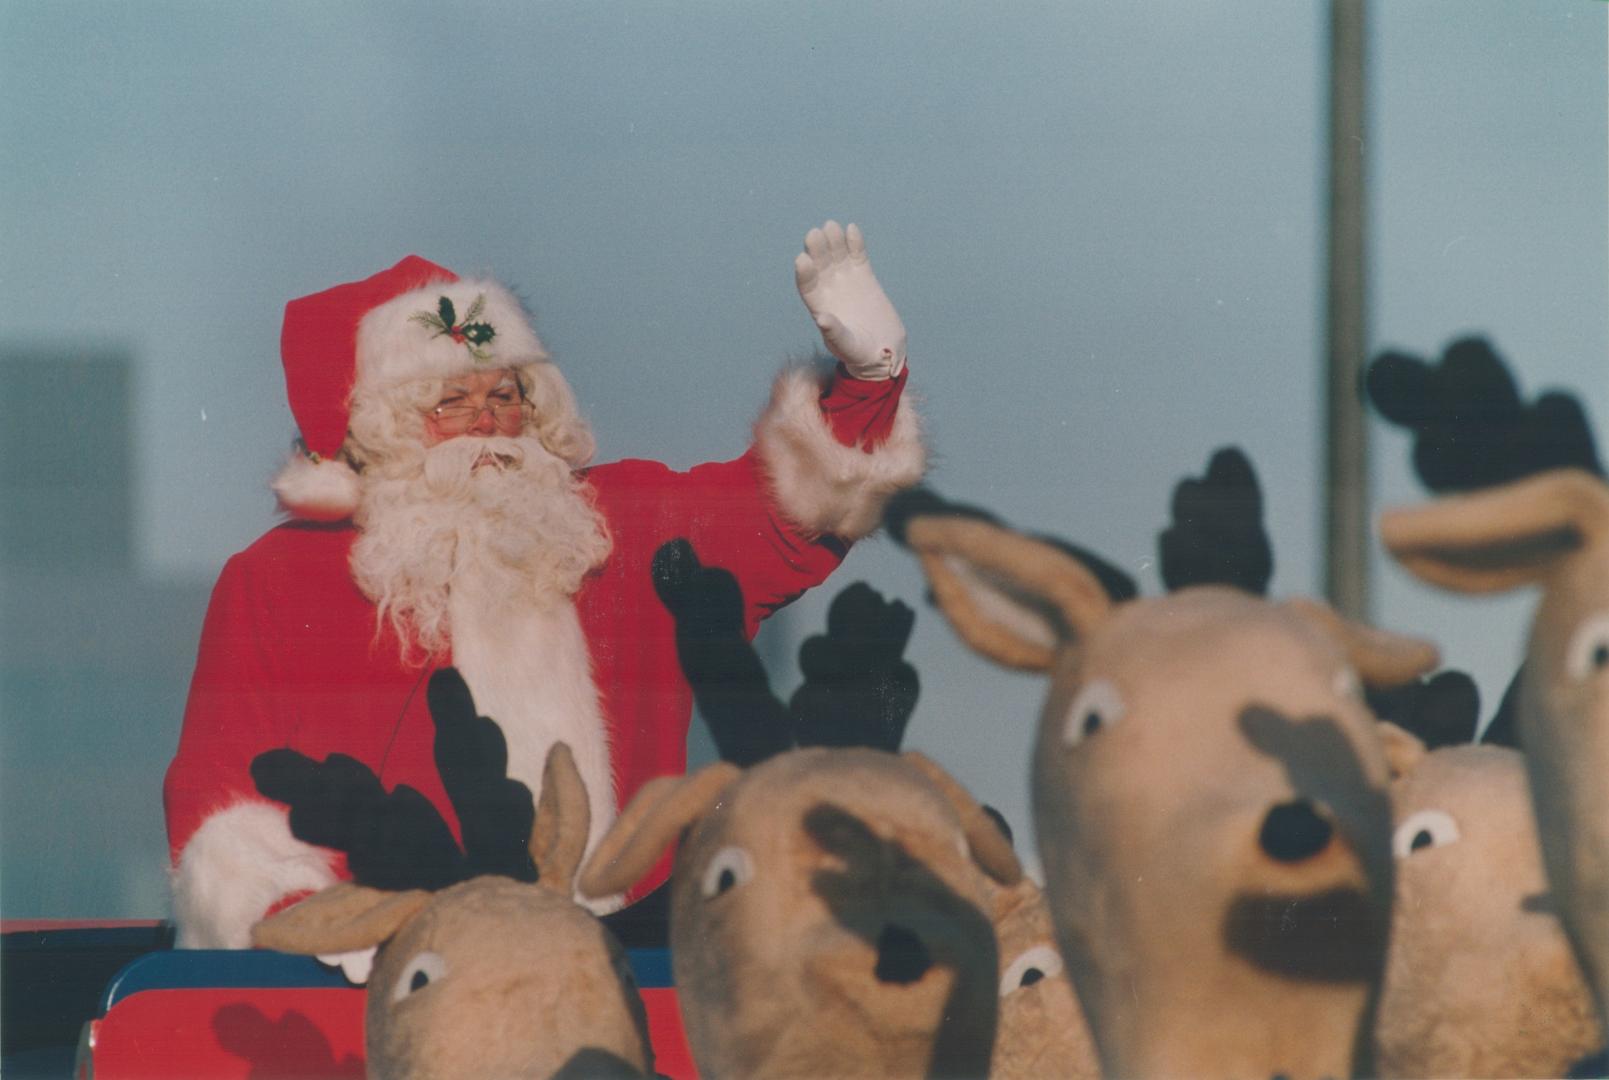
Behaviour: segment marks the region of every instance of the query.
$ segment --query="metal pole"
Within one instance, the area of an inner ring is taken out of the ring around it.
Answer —
[[[1365,0],[1331,0],[1326,318],[1327,380],[1326,388],[1325,591],[1330,602],[1342,615],[1367,620],[1369,603],[1368,570],[1369,528],[1367,439],[1360,387],[1366,347],[1365,202]]]

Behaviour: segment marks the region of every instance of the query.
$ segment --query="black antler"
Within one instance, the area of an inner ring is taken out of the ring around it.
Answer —
[[[1461,492],[1510,482],[1555,468],[1578,467],[1604,477],[1590,424],[1577,397],[1561,391],[1545,393],[1529,404],[1524,402],[1512,371],[1484,338],[1466,336],[1447,345],[1439,362],[1428,363],[1417,357],[1389,350],[1372,360],[1365,375],[1366,394],[1383,418],[1414,433],[1412,457],[1417,478],[1434,493]],[[1483,742],[1517,746],[1514,711],[1520,673],[1516,673],[1483,735]]]
[[[252,778],[262,795],[288,805],[291,833],[304,842],[343,851],[354,880],[381,890],[439,889],[481,874],[497,873],[534,883],[537,871],[527,848],[534,812],[530,789],[506,776],[506,741],[494,721],[475,715],[472,697],[457,670],[445,667],[432,676],[427,694],[436,730],[435,755],[446,792],[459,819],[464,846],[460,848],[444,818],[424,795],[405,784],[387,793],[371,768],[345,754],[332,754],[322,763],[289,748],[260,753],[251,764]]]
[[[1446,670],[1397,687],[1364,690],[1372,712],[1380,719],[1391,722],[1415,735],[1429,749],[1475,742],[1480,710],[1480,697],[1478,687],[1467,673],[1456,670]]]
[[[444,789],[458,817],[466,862],[466,878],[491,873],[533,883],[538,872],[528,847],[535,814],[532,792],[524,783],[507,777],[507,743],[500,726],[491,718],[477,715],[472,695],[458,670],[445,667],[432,675],[427,691],[427,702],[436,727],[434,754]]]
[[[1420,481],[1433,492],[1458,492],[1505,483],[1554,468],[1572,466],[1604,475],[1585,414],[1577,397],[1560,391],[1545,393],[1528,405],[1522,399],[1513,373],[1484,338],[1466,337],[1448,344],[1439,362],[1429,363],[1407,354],[1387,350],[1370,362],[1365,379],[1366,394],[1383,418],[1414,433],[1413,462]]]
[[[346,852],[353,879],[380,889],[442,888],[463,878],[463,856],[445,822],[430,801],[414,788],[402,784],[388,794],[368,766],[344,754],[332,754],[322,763],[291,749],[274,749],[258,755],[251,764],[251,775],[262,795],[288,805],[291,834],[305,842]]]
[[[902,657],[914,626],[915,612],[898,600],[889,601],[864,582],[853,583],[838,594],[829,608],[826,633],[808,638],[800,648],[799,663],[805,679],[789,702],[799,746],[868,746],[897,753],[920,691],[918,673]]]
[[[1226,584],[1265,596],[1273,565],[1271,547],[1262,523],[1262,496],[1256,474],[1245,454],[1236,447],[1225,447],[1213,453],[1203,477],[1186,477],[1174,488],[1171,525],[1158,536],[1161,577],[1170,592],[1191,585]],[[999,523],[999,517],[978,507],[951,502],[926,487],[917,487],[893,496],[885,511],[885,524],[895,540],[903,544],[906,525],[914,517],[929,515],[964,517]],[[1137,597],[1138,588],[1132,576],[1088,549],[1055,536],[1034,533],[1034,538],[1048,543],[1083,563],[1095,575],[1113,602],[1123,602]]]
[[[1177,484],[1173,492],[1171,525],[1158,536],[1159,568],[1165,587],[1171,592],[1191,585],[1224,584],[1258,595],[1266,595],[1274,560],[1262,519],[1262,496],[1253,464],[1238,447],[1226,447],[1215,451],[1202,478],[1186,477]]]
[[[651,566],[656,591],[675,621],[678,656],[700,712],[709,724],[720,758],[746,768],[794,746],[791,718],[772,692],[768,676],[744,633],[742,592],[734,576],[722,568],[704,567],[687,539],[673,539],[657,550]]]
[[[776,697],[762,663],[744,633],[741,588],[725,569],[703,566],[688,541],[678,538],[661,547],[653,560],[654,586],[675,620],[678,654],[700,711],[709,724],[721,759],[746,767],[797,746],[867,746],[896,752],[920,691],[917,673],[902,657],[914,622],[914,613],[900,601],[889,601],[862,581],[845,588],[830,605],[826,634],[810,637],[799,651],[805,680],[786,706]]]

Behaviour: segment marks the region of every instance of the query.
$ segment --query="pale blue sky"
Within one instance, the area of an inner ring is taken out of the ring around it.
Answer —
[[[490,271],[520,289],[594,423],[602,459],[650,455],[680,466],[739,453],[776,367],[817,343],[791,283],[791,261],[807,228],[831,216],[863,225],[876,268],[910,329],[912,365],[944,492],[1094,548],[1158,587],[1149,565],[1174,481],[1223,443],[1241,443],[1261,471],[1276,551],[1276,594],[1319,589],[1325,5],[1317,3],[686,3],[0,2],[0,347],[123,347],[134,361],[135,580],[191,597],[274,518],[266,484],[293,435],[276,352],[283,301],[419,253],[463,272]],[[1558,384],[1581,391],[1601,433],[1609,430],[1609,195],[1605,4],[1592,0],[1373,4],[1371,10],[1371,341],[1426,353],[1471,330],[1490,334],[1529,391]],[[160,772],[178,734],[180,675],[153,689],[135,732],[111,700],[73,725],[5,700],[4,913],[161,915]],[[910,651],[927,687],[907,743],[928,751],[1027,832],[1026,763],[1038,683],[977,661],[925,607]],[[1450,662],[1474,670],[1493,704],[1515,661],[1528,600],[1444,600],[1378,565],[1377,622],[1443,639]],[[769,653],[787,661],[838,586],[860,577],[916,605],[922,584],[905,554],[880,540],[858,548],[834,584],[793,608],[764,635]],[[1402,437],[1375,426],[1376,504],[1416,499]],[[144,629],[174,671],[188,671],[194,628],[182,618]],[[44,800],[57,824],[44,837],[18,832],[18,813]],[[88,609],[95,581],[67,574],[54,587]],[[70,423],[41,461],[72,449]],[[62,680],[95,658],[63,657]]]

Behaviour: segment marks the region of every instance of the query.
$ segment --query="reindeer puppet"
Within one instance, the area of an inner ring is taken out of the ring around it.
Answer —
[[[1467,673],[1443,670],[1432,678],[1367,691],[1366,698],[1377,717],[1394,721],[1380,727],[1392,773],[1393,850],[1397,860],[1391,939],[1376,1028],[1375,1063],[1382,1076],[1559,1076],[1602,1042],[1590,996],[1547,894],[1523,762],[1512,746],[1474,743],[1480,708],[1479,692]],[[1495,468],[1515,469],[1515,447],[1540,445],[1552,459],[1577,452],[1564,446],[1581,427],[1567,421],[1579,411],[1553,396],[1545,407],[1521,410],[1513,393],[1483,393],[1476,403],[1467,391],[1507,380],[1487,351],[1467,344],[1454,352],[1467,372],[1448,381],[1442,372],[1413,371],[1404,357],[1392,355],[1372,385],[1390,397],[1395,415],[1412,415],[1434,434],[1419,457],[1437,482],[1471,482],[1482,471],[1452,456],[1479,448]],[[1204,478],[1181,481],[1174,496],[1174,522],[1160,538],[1160,571],[1169,588],[1219,582],[1262,595],[1272,568],[1272,551],[1259,521],[1261,499],[1251,465],[1233,449],[1216,453]],[[1456,425],[1484,403],[1482,436]],[[1501,740],[1510,728],[1499,718],[1487,733]],[[1493,409],[1513,419],[1493,425]],[[1419,401],[1404,400],[1418,386]]]
[[[971,514],[946,513],[927,498],[890,508],[895,532],[920,558],[938,604],[970,647],[1005,667],[1044,672],[1051,678],[1032,766],[1035,822],[1054,922],[1106,1073],[1123,1076],[1343,1076],[1365,1067],[1371,1011],[1384,960],[1392,883],[1385,762],[1358,682],[1402,682],[1433,666],[1436,652],[1427,645],[1352,625],[1314,602],[1268,603],[1234,587],[1190,586],[1162,599],[1115,602],[1085,565],[1060,547]]]
[[[770,698],[763,671],[731,618],[735,596],[718,571],[705,570],[683,545],[662,550],[655,567],[661,595],[676,616],[682,661],[723,751],[742,750],[750,769],[724,760],[686,777],[663,777],[645,786],[625,809],[581,873],[582,893],[601,896],[633,883],[679,835],[671,897],[671,937],[678,992],[691,1049],[702,1074],[720,1076],[853,1076],[984,1075],[993,1043],[999,971],[984,879],[1012,885],[1021,872],[1004,834],[954,780],[921,755],[845,746],[793,747],[801,730],[844,733],[817,685],[795,696],[790,710]],[[914,697],[914,677],[898,658],[911,623],[909,610],[860,594],[866,620],[836,620],[839,630],[814,649],[829,666],[855,674],[838,687],[873,703],[894,701],[883,715],[896,743]]]
[[[1498,417],[1484,416],[1484,430],[1525,436],[1511,441],[1518,464],[1493,451],[1491,438],[1464,439],[1477,449],[1457,466],[1474,477],[1464,493],[1382,515],[1379,528],[1384,544],[1403,566],[1428,583],[1464,593],[1493,593],[1531,585],[1542,589],[1512,707],[1529,777],[1543,859],[1555,904],[1596,998],[1601,1020],[1609,1015],[1609,784],[1609,550],[1609,491],[1578,404],[1554,394],[1523,410],[1516,403],[1512,380],[1504,370],[1485,396],[1498,395]],[[1491,371],[1483,342],[1460,342],[1449,348],[1442,366],[1434,369],[1402,357],[1392,361],[1412,415],[1426,415],[1433,388],[1467,376],[1468,370]],[[1415,462],[1424,454],[1428,434],[1421,424]],[[1455,430],[1443,451],[1450,454],[1460,446]],[[1490,488],[1476,489],[1486,479],[1507,480]],[[1536,464],[1565,464],[1533,473]]]
[[[1095,1080],[1101,1073],[1085,1017],[1067,974],[1056,942],[1055,929],[1043,892],[1026,874],[1012,887],[989,882],[991,913],[1001,960],[999,1023],[989,1073],[991,1080],[1031,1080],[1055,1076],[1064,1080]]]
[[[1548,895],[1523,759],[1515,748],[1474,743],[1479,699],[1471,680],[1459,673],[1444,673],[1423,688],[1419,708],[1403,719],[1428,740],[1388,722],[1381,726],[1391,770],[1397,880],[1390,954],[1376,1032],[1376,1064],[1386,1077],[1554,1077],[1568,1075],[1572,1065],[1603,1044],[1591,995]]]
[[[678,651],[700,710],[709,724],[723,759],[750,766],[802,746],[868,747],[896,754],[918,695],[918,675],[902,658],[915,616],[903,603],[887,601],[862,582],[843,589],[829,607],[826,633],[806,639],[798,660],[805,679],[786,705],[774,696],[759,658],[745,636],[736,580],[719,568],[701,566],[689,545],[674,543],[664,547],[654,565],[660,593],[676,620]],[[1047,908],[1038,885],[1025,876],[1009,885],[981,876],[999,954],[999,1016],[988,1074],[998,1080],[1047,1076],[1094,1080],[1098,1072],[1086,1023],[1063,970]],[[1113,575],[1112,588],[1132,588],[1115,569],[1103,568]],[[998,824],[1009,842],[1010,831],[1001,818]]]
[[[336,754],[322,765],[288,749],[259,756],[252,769],[261,791],[291,805],[291,828],[300,838],[346,851],[353,876],[257,924],[253,943],[294,953],[321,954],[380,946],[367,989],[365,1042],[370,1076],[416,1080],[457,1080],[464,1077],[635,1076],[653,1073],[645,1012],[623,950],[597,919],[570,898],[588,832],[589,802],[567,745],[556,743],[547,760],[540,807],[533,809],[529,788],[505,777],[506,747],[496,723],[476,716],[468,689],[452,668],[433,675],[428,698],[437,729],[436,758],[463,837],[462,849],[430,803],[409,787],[386,793],[365,766]]]
[[[980,1075],[986,1071],[994,1034],[998,965],[981,873],[1009,884],[1021,871],[993,822],[943,772],[919,755],[818,747],[790,751],[745,771],[722,761],[688,776],[653,780],[633,799],[594,854],[580,880],[584,895],[606,895],[637,880],[683,831],[672,880],[671,935],[677,985],[689,1042],[701,1073],[719,1076],[855,1076]]]

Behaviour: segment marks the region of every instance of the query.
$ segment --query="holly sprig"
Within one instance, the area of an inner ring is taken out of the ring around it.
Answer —
[[[436,330],[435,336],[449,336],[454,341],[466,346],[477,362],[488,362],[493,359],[491,351],[481,348],[495,337],[495,328],[488,323],[477,321],[484,310],[485,298],[483,294],[477,296],[461,322],[457,318],[455,307],[450,298],[444,295],[439,298],[437,312],[421,311],[411,315],[409,319]]]

